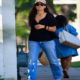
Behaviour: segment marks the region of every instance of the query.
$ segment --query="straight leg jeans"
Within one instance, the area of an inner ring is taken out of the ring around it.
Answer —
[[[49,61],[50,66],[54,79],[61,79],[61,71],[59,63],[56,55],[55,44],[54,40],[52,40],[50,41],[37,42],[35,41],[29,41],[29,52],[28,57],[29,55],[28,63],[28,67],[27,76],[27,80],[36,80],[37,64],[38,56],[41,48],[42,48],[46,55]]]

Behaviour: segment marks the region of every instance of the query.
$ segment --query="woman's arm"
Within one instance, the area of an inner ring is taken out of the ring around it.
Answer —
[[[50,27],[49,28],[47,25],[46,30],[53,32],[57,31],[56,30],[56,26]],[[43,25],[37,24],[39,25],[35,25],[35,29],[37,29],[37,30],[45,28],[45,25]]]
[[[57,31],[56,30],[56,26],[51,27],[47,26],[46,29],[47,30],[53,32]]]
[[[78,35],[75,37],[80,37]]]
[[[37,30],[45,28],[45,25],[37,24],[36,26],[35,24],[35,29],[37,29]]]

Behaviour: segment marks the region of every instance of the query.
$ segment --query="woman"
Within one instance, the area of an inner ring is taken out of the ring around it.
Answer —
[[[54,32],[55,32],[56,28],[56,22],[53,15],[50,13],[49,12],[47,7],[46,2],[45,0],[36,0],[36,1],[29,15],[29,24],[31,28],[31,32],[29,38],[29,61],[28,59],[29,63],[28,66],[27,79],[30,80],[36,80],[36,76],[37,62],[39,53],[41,48],[43,49],[46,54],[47,57],[49,61],[51,70],[54,78],[56,79],[54,80],[61,80],[61,71],[58,60],[57,59],[55,48],[55,43],[53,39],[57,38],[57,37]]]
[[[68,71],[69,68],[71,63],[72,56],[77,56],[78,54],[77,50],[67,46],[60,44],[58,39],[55,40],[56,44],[56,49],[57,57],[60,58],[61,58],[61,64],[63,69],[64,77],[65,78],[69,78]],[[69,32],[75,36],[79,35],[78,34],[76,31],[76,30],[73,26],[69,25],[66,18],[62,15],[58,15],[56,18],[57,22],[57,27],[56,34],[58,37],[60,30],[61,32],[64,28],[64,26],[66,31],[66,25],[67,27]]]

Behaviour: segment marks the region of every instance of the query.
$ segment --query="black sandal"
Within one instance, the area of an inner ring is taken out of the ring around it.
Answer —
[[[67,69],[63,70],[64,76],[64,78],[69,78],[69,76],[67,70],[65,70]]]

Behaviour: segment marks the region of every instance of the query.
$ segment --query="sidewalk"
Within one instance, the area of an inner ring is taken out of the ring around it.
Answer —
[[[37,80],[54,80],[49,66],[44,66],[39,63],[38,62],[37,73]],[[74,68],[70,67],[69,72],[68,72],[70,76],[70,78],[68,79],[62,78],[62,80],[80,80],[80,68]],[[63,74],[62,75],[63,77]]]

